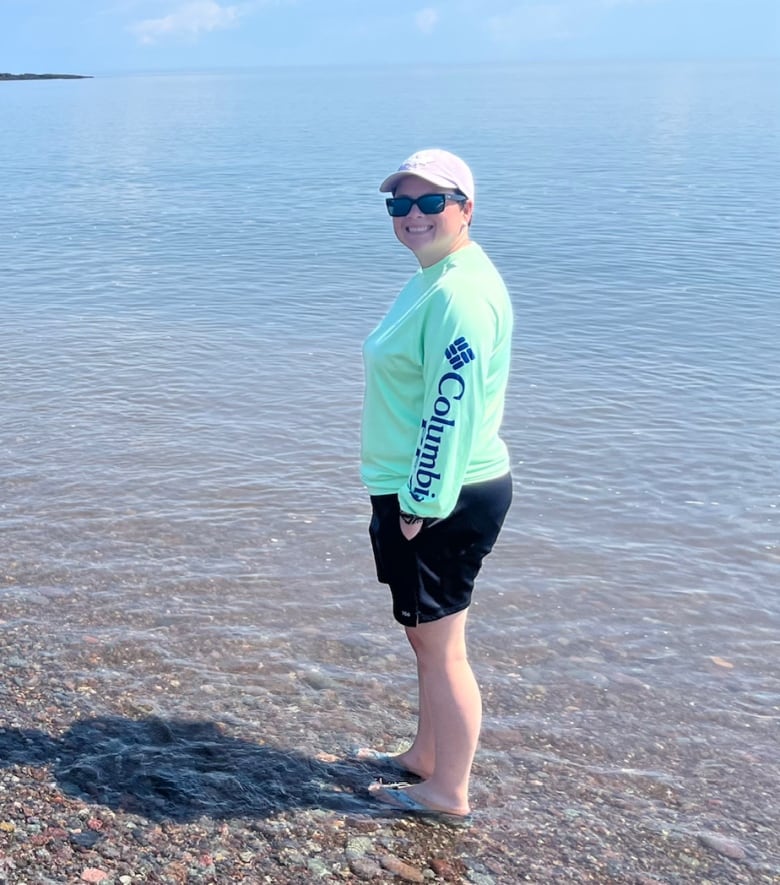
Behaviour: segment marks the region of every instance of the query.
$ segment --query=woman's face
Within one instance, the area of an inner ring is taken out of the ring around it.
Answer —
[[[422,267],[429,267],[469,242],[469,224],[473,206],[472,202],[458,203],[454,201],[447,201],[443,212],[427,216],[421,212],[418,206],[414,205],[407,217],[393,217],[393,229],[398,240],[415,254]],[[427,194],[438,193],[456,193],[453,189],[442,188],[415,176],[407,176],[400,181],[394,193],[396,197],[405,196],[414,199]]]

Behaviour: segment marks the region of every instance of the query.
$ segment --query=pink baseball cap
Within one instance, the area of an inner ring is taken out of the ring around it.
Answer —
[[[382,193],[394,191],[399,181],[408,176],[413,175],[440,187],[457,189],[469,199],[474,201],[475,189],[473,176],[467,164],[454,154],[442,149],[430,149],[416,152],[401,164],[397,171],[387,177],[378,188]]]

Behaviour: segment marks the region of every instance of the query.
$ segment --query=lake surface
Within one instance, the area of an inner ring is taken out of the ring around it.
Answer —
[[[741,840],[755,864],[780,871],[780,543],[780,77],[777,65],[624,65],[268,70],[0,84],[0,638],[7,725],[30,726],[9,687],[14,668],[36,668],[57,697],[47,732],[63,732],[82,716],[109,715],[209,718],[251,737],[301,752],[338,754],[369,744],[392,748],[408,738],[414,720],[414,669],[384,586],[375,582],[367,535],[368,503],[357,474],[362,387],[361,344],[415,266],[393,237],[377,184],[418,147],[445,146],[469,159],[478,180],[474,235],[504,273],[516,310],[515,352],[504,432],[514,460],[515,504],[478,586],[470,622],[473,661],[484,691],[485,726],[473,797],[509,822],[529,814],[528,779],[565,771],[617,797],[642,798],[645,827],[684,834],[712,828]]]

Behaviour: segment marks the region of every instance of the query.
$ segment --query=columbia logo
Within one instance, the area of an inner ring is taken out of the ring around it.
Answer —
[[[453,368],[457,370],[474,360],[475,356],[465,337],[460,337],[445,349],[445,356]]]

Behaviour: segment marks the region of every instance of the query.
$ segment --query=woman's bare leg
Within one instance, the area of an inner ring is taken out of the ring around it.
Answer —
[[[469,812],[468,792],[471,769],[480,733],[482,712],[479,688],[467,658],[465,635],[467,609],[436,621],[406,628],[407,636],[417,656],[420,691],[420,708],[418,733],[410,750],[400,756],[412,769],[424,773],[433,765],[430,775],[424,782],[407,788],[407,793],[428,807],[465,815]]]
[[[416,735],[410,748],[394,757],[400,765],[410,771],[424,778],[428,777],[433,773],[435,757],[435,747],[432,717],[426,689],[424,673],[418,660],[417,668],[418,676],[418,723]]]

